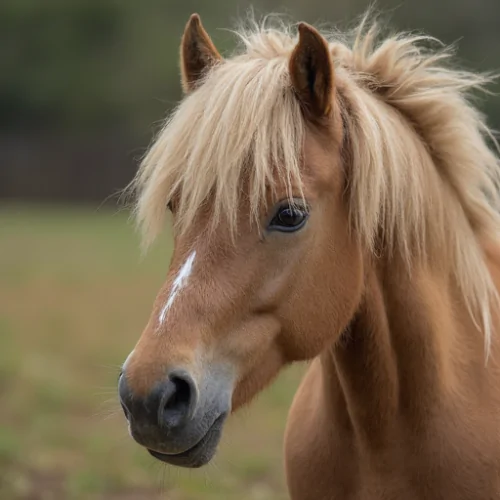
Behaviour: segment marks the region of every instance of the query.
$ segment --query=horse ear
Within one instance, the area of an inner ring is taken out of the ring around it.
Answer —
[[[192,14],[185,28],[182,38],[180,52],[182,85],[186,94],[194,89],[199,80],[209,68],[222,59],[209,36],[202,26],[200,18],[198,14]]]
[[[315,117],[322,117],[328,115],[331,109],[334,93],[334,76],[333,65],[327,41],[316,29],[306,23],[300,23],[298,27],[299,35],[299,40],[292,53],[289,63],[289,68],[292,84],[304,109]]]

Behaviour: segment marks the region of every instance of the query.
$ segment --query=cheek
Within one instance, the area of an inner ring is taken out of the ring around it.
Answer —
[[[261,363],[262,356],[268,351],[273,349],[275,344],[276,339],[281,329],[281,326],[275,317],[267,314],[256,314],[251,317],[244,320],[238,325],[231,328],[218,342],[217,351],[222,358],[231,361],[234,365],[238,367],[238,379],[242,378],[257,365]]]
[[[359,244],[351,239],[346,233],[332,230],[331,235],[326,234],[316,240],[302,262],[290,295],[280,311],[280,315],[283,326],[283,345],[286,346],[287,357],[291,360],[311,359],[337,340],[356,312],[362,294],[363,280],[362,254]]]
[[[285,358],[280,346],[276,341],[281,330],[281,326],[274,316],[267,314],[262,314],[246,320],[240,326],[233,330],[220,341],[217,355],[226,362],[229,361],[236,371],[237,375],[237,380],[233,394],[232,406],[233,410],[247,403],[260,391],[273,380],[285,362]]]
[[[233,393],[232,405],[233,412],[243,405],[249,403],[253,397],[271,383],[285,363],[283,354],[277,344],[272,344],[266,351],[261,353],[257,364],[239,380]]]

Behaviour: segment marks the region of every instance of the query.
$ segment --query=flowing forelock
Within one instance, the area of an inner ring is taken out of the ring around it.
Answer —
[[[299,105],[291,87],[288,69],[288,57],[293,47],[293,39],[279,30],[265,30],[239,34],[247,51],[222,62],[211,69],[201,85],[183,100],[167,121],[141,165],[135,184],[139,192],[137,208],[137,216],[147,242],[151,242],[164,226],[164,217],[167,203],[177,196],[176,222],[180,230],[189,227],[201,207],[209,200],[213,209],[211,219],[214,227],[223,216],[234,231],[243,182],[247,182],[251,213],[256,217],[269,189],[274,187],[277,176],[286,179],[287,192],[291,195],[292,186],[301,187],[300,161],[304,137],[304,124]]]

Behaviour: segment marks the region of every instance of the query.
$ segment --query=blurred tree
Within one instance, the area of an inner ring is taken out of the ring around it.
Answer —
[[[217,41],[227,48],[231,45],[229,34],[213,28],[231,26],[235,18],[244,15],[247,1],[222,0],[177,2],[165,0],[150,0],[143,2],[123,2],[115,0],[3,0],[0,4],[0,58],[2,65],[0,76],[0,127],[43,128],[71,127],[79,128],[144,125],[161,117],[165,111],[179,96],[177,61],[179,37],[190,12],[199,11]],[[498,28],[500,5],[498,0],[421,0],[406,3],[391,11],[395,28],[424,30],[449,43],[460,40],[460,55],[470,65],[482,69],[499,67],[500,35]],[[276,0],[256,2],[256,12],[284,11],[311,22],[329,20],[343,23],[361,14],[366,6],[366,0],[337,1],[309,0],[306,5],[299,0],[288,0],[286,10]],[[493,112],[496,123],[500,123],[500,106],[496,103]],[[390,9],[396,1],[380,2],[380,8]]]
[[[247,0],[146,0],[142,1],[98,0],[1,0],[0,5],[0,130],[3,134],[32,135],[48,134],[134,137],[129,145],[144,144],[157,124],[180,97],[178,62],[178,47],[184,25],[192,12],[198,12],[219,49],[224,53],[234,45],[236,39],[225,28],[232,28],[237,20],[244,16],[251,3]],[[408,0],[401,4],[399,0],[379,0],[377,8],[387,14],[394,28],[424,31],[448,43],[458,42],[458,54],[466,67],[495,71],[500,65],[499,0]],[[336,24],[341,28],[349,28],[368,6],[368,0],[257,0],[252,2],[257,17],[270,12],[285,12],[292,20]],[[500,128],[500,99],[493,97],[481,102],[493,124]],[[7,176],[6,169],[11,168],[3,155],[0,159],[0,196],[9,192],[7,177],[12,187],[12,173]],[[108,167],[89,164],[89,169]],[[124,185],[121,178],[116,185]]]

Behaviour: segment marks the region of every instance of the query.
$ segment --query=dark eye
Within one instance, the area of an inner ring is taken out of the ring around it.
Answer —
[[[275,215],[269,225],[269,230],[276,230],[284,232],[293,232],[303,227],[308,217],[308,212],[306,209],[299,206],[294,206],[286,204],[279,207]]]

